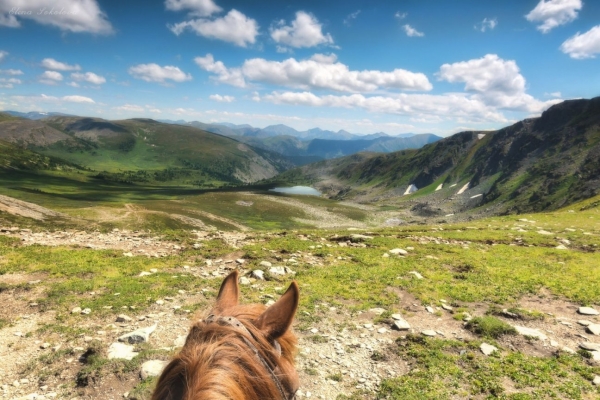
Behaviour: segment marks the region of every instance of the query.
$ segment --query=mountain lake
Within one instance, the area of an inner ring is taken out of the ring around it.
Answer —
[[[289,194],[304,195],[309,195],[320,196],[321,192],[311,187],[303,186],[295,186],[291,187],[276,187],[268,190],[283,193]]]

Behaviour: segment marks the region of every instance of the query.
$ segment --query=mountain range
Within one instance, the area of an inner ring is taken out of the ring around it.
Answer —
[[[277,182],[310,184],[334,198],[358,201],[410,201],[440,214],[459,212],[481,206],[497,213],[516,213],[556,209],[581,199],[592,197],[600,192],[600,97],[589,100],[571,100],[552,106],[539,117],[524,120],[500,130],[481,132],[474,131],[462,132],[415,150],[404,150],[388,154],[364,153],[319,162],[287,171],[275,178]]]

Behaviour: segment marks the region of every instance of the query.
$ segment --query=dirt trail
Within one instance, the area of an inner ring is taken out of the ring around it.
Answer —
[[[0,195],[0,211],[6,212],[10,214],[31,218],[37,220],[43,220],[47,217],[56,217],[69,218],[67,215],[60,213],[33,203],[31,203],[16,199],[8,196]]]

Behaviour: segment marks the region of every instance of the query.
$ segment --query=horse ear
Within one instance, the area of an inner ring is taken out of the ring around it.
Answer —
[[[286,292],[282,295],[280,299],[261,314],[255,322],[255,326],[271,339],[276,339],[282,336],[289,328],[292,322],[298,306],[299,298],[299,289],[297,283],[293,281]]]
[[[224,280],[220,288],[217,298],[216,308],[221,311],[222,311],[231,307],[237,306],[238,302],[239,294],[238,278],[238,274],[237,270],[229,274]]]

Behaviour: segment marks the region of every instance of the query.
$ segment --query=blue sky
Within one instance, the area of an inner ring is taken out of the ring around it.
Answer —
[[[259,127],[282,123],[300,130],[316,127],[367,134],[382,131],[392,134],[430,132],[445,136],[465,129],[495,129],[534,115],[565,99],[594,97],[600,95],[600,0],[519,0],[487,1],[477,0],[333,1],[163,0],[159,1],[57,0],[0,0],[0,109],[23,111],[54,111],[113,119],[143,117],[192,121],[246,123]]]

